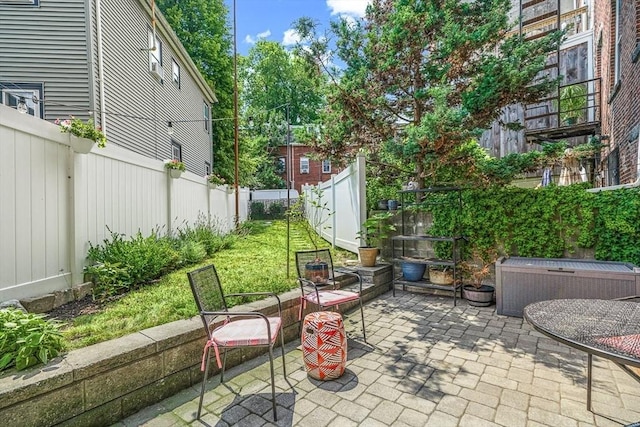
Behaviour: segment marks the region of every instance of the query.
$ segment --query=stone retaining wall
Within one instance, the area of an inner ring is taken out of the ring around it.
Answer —
[[[0,379],[0,418],[5,426],[38,427],[58,425],[71,426],[107,426],[201,381],[200,365],[205,337],[205,332],[199,316],[151,328],[120,338],[72,351],[44,366],[20,372],[11,372]],[[391,269],[389,265],[368,268],[357,267],[367,283],[363,286],[363,298],[366,302],[389,290],[391,285]],[[292,291],[281,295],[286,341],[298,340],[299,291]],[[275,300],[272,298],[233,308],[244,311],[260,311],[268,315],[277,312]],[[262,353],[266,349],[231,351],[226,361],[229,368]],[[212,375],[218,372],[217,364],[210,363]]]

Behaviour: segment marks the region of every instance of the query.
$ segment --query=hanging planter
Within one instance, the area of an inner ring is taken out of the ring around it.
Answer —
[[[70,118],[65,120],[56,119],[54,123],[58,125],[62,133],[69,133],[69,144],[74,152],[81,154],[88,154],[96,143],[100,148],[104,148],[106,144],[106,138],[100,127],[95,127],[92,120],[85,122],[70,115]]]
[[[89,153],[95,144],[95,141],[86,138],[82,138],[72,134],[69,134],[69,142],[71,147],[74,152],[81,154],[85,154]]]
[[[179,178],[186,169],[185,163],[175,159],[170,160],[164,160],[165,167],[168,171],[171,178],[175,179]]]

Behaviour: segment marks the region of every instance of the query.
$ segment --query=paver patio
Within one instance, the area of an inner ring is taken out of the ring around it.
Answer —
[[[268,358],[262,357],[226,371],[226,384],[219,385],[219,375],[209,380],[201,421],[194,420],[199,398],[199,387],[193,387],[123,420],[117,426],[201,426],[256,426],[269,425],[292,426],[483,426],[618,426],[640,421],[640,385],[612,363],[594,356],[593,414],[586,409],[586,354],[560,344],[535,332],[523,319],[496,315],[495,306],[484,308],[471,307],[463,300],[454,308],[451,298],[396,290],[396,298],[389,292],[365,305],[368,345],[361,341],[360,313],[355,311],[345,316],[349,341],[347,371],[336,381],[321,382],[308,378],[304,369],[301,352],[293,342],[287,346],[287,381],[283,378],[280,358],[276,359],[276,386],[278,394],[278,421],[274,423],[271,409]]]

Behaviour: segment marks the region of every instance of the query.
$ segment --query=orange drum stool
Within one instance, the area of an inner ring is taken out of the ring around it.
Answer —
[[[302,329],[302,340],[303,358],[308,375],[318,380],[329,380],[338,378],[344,373],[347,356],[347,341],[342,317],[339,313],[322,311],[311,313],[305,316]]]

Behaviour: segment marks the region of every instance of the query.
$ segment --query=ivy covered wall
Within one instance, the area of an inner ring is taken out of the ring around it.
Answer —
[[[527,189],[512,187],[499,187],[487,189],[467,189],[462,192],[462,210],[460,211],[455,203],[438,203],[427,206],[423,203],[407,204],[405,214],[405,235],[420,229],[417,233],[450,236],[455,226],[459,226],[462,234],[469,239],[464,255],[490,262],[498,255],[553,258],[570,257],[593,257],[599,260],[629,262],[640,266],[640,189],[625,189],[595,193],[587,192],[584,185],[550,186],[537,189]],[[431,222],[431,226],[415,227],[416,223]],[[400,213],[393,219],[396,224],[400,225]],[[382,253],[391,255],[388,247]],[[424,214],[427,209],[432,211],[430,215]]]

